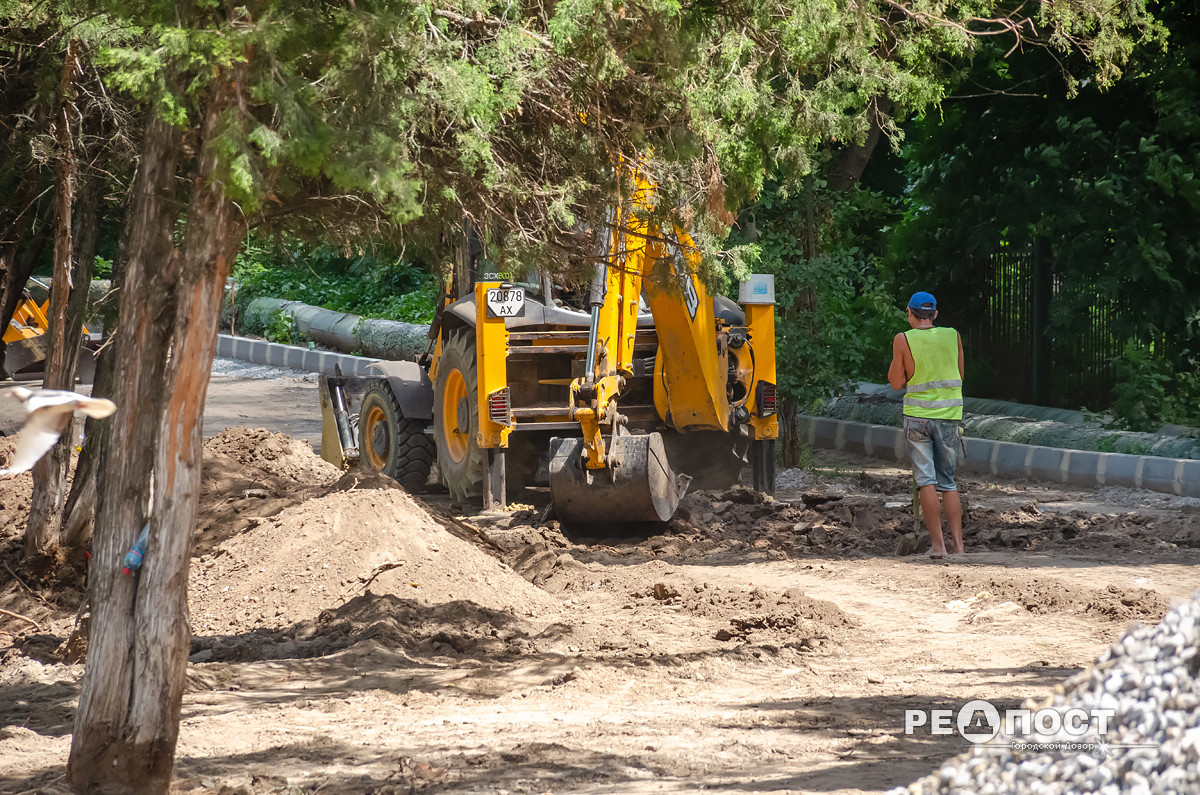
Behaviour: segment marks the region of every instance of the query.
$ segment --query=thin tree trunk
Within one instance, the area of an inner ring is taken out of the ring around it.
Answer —
[[[49,302],[49,350],[43,386],[49,389],[73,389],[82,326],[82,306],[78,300],[71,301],[73,293],[86,298],[91,274],[91,264],[82,265],[76,261],[73,237],[73,210],[76,188],[76,170],[73,140],[77,117],[73,102],[78,65],[78,41],[70,38],[66,47],[59,87],[60,104],[55,133],[58,152],[56,196],[56,224],[53,277]],[[49,453],[33,466],[33,491],[25,538],[25,557],[51,557],[56,554],[58,543],[58,522],[65,499],[65,484],[74,434],[73,422]]]
[[[49,380],[55,366],[53,348],[45,386],[64,381],[62,388],[71,389],[82,349],[83,327],[99,236],[99,225],[103,183],[95,177],[82,179],[75,213],[74,236],[75,284],[69,295],[63,326],[68,330],[64,350],[76,352],[68,357],[69,375],[64,374],[61,379]],[[91,496],[82,503],[66,497],[65,473],[68,467],[74,439],[73,432],[65,435],[46,458],[61,456],[64,479],[48,486],[47,493],[57,495],[54,514],[47,517],[47,532],[59,537],[59,542],[78,547],[86,543],[92,523],[95,501],[95,482],[92,455],[85,458],[81,451],[75,477],[83,479],[81,496]],[[97,364],[92,393],[98,396],[106,394],[111,387],[101,382],[99,364]],[[84,426],[87,434],[107,426],[106,421],[87,418]],[[37,500],[37,472],[35,468],[34,505]],[[51,316],[56,318],[53,297],[51,303]],[[67,521],[73,518],[76,525],[69,527]],[[35,507],[31,504],[31,525]],[[71,515],[71,508],[76,508],[75,516]],[[73,482],[71,492],[75,493]]]
[[[202,413],[214,351],[221,299],[227,271],[246,230],[235,205],[225,198],[215,172],[219,160],[214,140],[225,112],[233,105],[236,74],[225,72],[213,84],[201,128],[202,146],[194,179],[183,250],[172,255],[167,275],[149,273],[153,260],[131,253],[121,307],[120,339],[113,398],[120,407],[100,461],[94,550],[92,641],[73,739],[68,775],[76,791],[166,793],[172,773],[190,641],[187,602],[187,574],[200,485]],[[125,579],[117,572],[121,557],[145,518],[148,496],[151,533],[144,564],[137,577]],[[150,478],[144,462],[130,462],[140,450],[153,466],[153,490],[149,493],[141,486]],[[147,300],[141,296],[165,283],[170,293]],[[146,148],[168,132],[149,129]],[[130,239],[134,249],[151,231],[144,229]],[[171,343],[166,351],[147,332]]]
[[[84,443],[77,462],[75,475],[65,507],[62,525],[62,543],[69,548],[82,548],[90,544],[94,522],[96,499],[96,481],[95,466],[100,448],[111,426],[107,419],[86,418],[84,425]],[[75,235],[79,242],[80,260],[94,263],[98,235],[103,183],[97,178],[88,181],[84,195],[92,197],[95,201],[85,201],[81,207],[80,228]],[[96,396],[111,396],[113,390],[114,346],[105,344],[98,355],[91,393]],[[107,341],[114,338],[118,320],[116,296],[121,294],[114,291],[96,306]],[[124,232],[114,261],[113,286],[118,289],[123,286],[127,245],[127,236]]]
[[[866,167],[874,151],[882,137],[883,129],[895,107],[895,103],[887,97],[876,97],[867,112],[871,127],[863,143],[849,145],[842,150],[828,178],[829,189],[845,192],[860,182]]]
[[[783,467],[788,468],[798,466],[800,458],[800,442],[798,434],[798,421],[797,414],[799,406],[795,400],[790,398],[782,398],[780,402],[780,410],[779,414],[782,448],[781,453]]]
[[[0,241],[0,271],[3,275],[3,288],[0,292],[0,335],[8,328],[37,259],[48,237],[49,224],[48,219],[52,206],[49,202],[40,202],[37,196],[38,171],[31,165],[18,190],[19,214],[5,231],[4,240]],[[7,379],[9,374],[5,367],[7,345],[0,339],[0,379]],[[26,237],[33,226],[33,238],[26,242]],[[26,245],[19,256],[18,250],[24,242]],[[40,224],[33,225],[36,218]],[[42,213],[43,206],[47,212]]]

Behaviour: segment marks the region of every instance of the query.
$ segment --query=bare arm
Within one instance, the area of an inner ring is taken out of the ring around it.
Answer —
[[[891,387],[898,390],[903,389],[915,370],[915,365],[913,361],[906,337],[903,333],[897,333],[893,341],[893,356],[888,373],[888,381]]]
[[[962,343],[961,333],[958,333],[958,346],[959,350],[958,357],[958,367],[960,374],[960,379],[965,378],[965,360]]]

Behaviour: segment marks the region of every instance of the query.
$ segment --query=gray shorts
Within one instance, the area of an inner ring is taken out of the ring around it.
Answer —
[[[903,425],[918,488],[934,484],[938,492],[957,491],[955,480],[956,467],[963,450],[960,422],[953,420],[943,420],[904,416]]]

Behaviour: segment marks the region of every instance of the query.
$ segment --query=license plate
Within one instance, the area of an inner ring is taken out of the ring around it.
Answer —
[[[502,287],[500,288],[487,288],[486,293],[487,316],[495,318],[524,317],[524,311],[525,289],[520,287]]]

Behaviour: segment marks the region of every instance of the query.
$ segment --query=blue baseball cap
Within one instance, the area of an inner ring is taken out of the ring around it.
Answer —
[[[912,309],[929,310],[937,310],[937,302],[934,296],[928,292],[920,291],[913,294],[908,303],[908,307]]]

